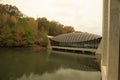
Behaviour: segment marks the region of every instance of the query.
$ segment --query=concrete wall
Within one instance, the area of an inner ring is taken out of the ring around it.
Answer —
[[[109,0],[108,5],[109,5],[108,8],[109,6],[108,11],[108,17],[109,15],[108,20],[108,50],[107,55],[108,53],[107,60],[108,65],[107,68],[107,80],[118,80],[118,68],[119,54],[119,16],[118,12],[119,14],[118,10],[119,12],[118,4],[118,0]]]
[[[119,74],[118,79],[119,80],[120,80],[120,48],[119,50],[119,71],[118,76]],[[120,47],[120,23],[119,25],[119,49]],[[119,1],[119,24],[120,22],[120,0]]]
[[[103,22],[102,35],[102,43],[105,43],[101,46],[103,46],[102,50],[103,48],[102,57],[102,64],[103,66],[107,66],[107,51],[108,47],[107,49],[108,44],[107,46],[108,36],[108,0],[103,0]]]
[[[103,67],[102,70],[103,71],[105,72],[105,75],[101,76],[106,78],[103,78],[103,80],[118,80],[118,76],[119,68],[118,70],[119,60],[119,23],[120,25],[119,20],[119,2],[120,0],[104,0],[104,11],[103,16],[104,14],[103,19],[103,51],[102,58],[102,62],[101,66],[105,66],[105,70]]]

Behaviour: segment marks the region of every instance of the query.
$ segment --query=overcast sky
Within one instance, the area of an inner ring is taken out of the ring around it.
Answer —
[[[103,6],[102,1],[104,0],[0,0],[0,3],[9,4],[14,5],[18,7],[20,11],[28,16],[35,17],[33,18],[42,17],[46,17],[49,21],[54,20],[59,22],[65,25],[70,25],[74,27],[76,29],[74,30],[80,31],[92,33],[101,35],[102,33],[102,4]]]

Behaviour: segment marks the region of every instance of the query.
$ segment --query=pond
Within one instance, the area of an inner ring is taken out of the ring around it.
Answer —
[[[95,56],[85,55],[81,54],[77,54],[65,52],[52,51],[44,50],[32,50],[29,48],[0,48],[0,80],[101,80],[101,75],[99,67],[99,65]]]

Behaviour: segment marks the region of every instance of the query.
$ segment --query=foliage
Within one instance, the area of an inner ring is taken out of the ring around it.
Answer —
[[[10,17],[10,15],[6,13],[2,14],[0,16],[0,25],[2,26],[6,26],[4,25],[8,24]]]
[[[64,26],[64,31],[65,29],[66,33],[70,33],[75,31],[73,27],[71,26]]]
[[[48,42],[48,35],[50,36],[54,36],[66,33],[73,32],[74,30],[75,29],[71,26],[64,26],[64,25],[59,23],[59,22],[54,21],[50,21],[46,18],[45,17],[39,18],[36,20],[34,18],[30,17],[24,17],[23,15],[16,6],[6,5],[0,4],[0,46],[27,46],[35,44],[38,44],[42,46],[47,46]]]
[[[8,14],[11,16],[13,16],[13,15],[20,18],[21,17],[23,17],[23,15],[16,6],[12,6],[7,4],[6,5],[0,4],[0,15],[3,14],[7,13]]]
[[[29,28],[25,29],[26,42],[28,46],[29,45],[30,45],[34,43],[35,42],[34,37],[32,30],[31,30]]]
[[[49,20],[48,22],[47,18],[43,17],[44,18],[39,18],[37,19],[38,25],[38,29],[41,30],[42,28],[43,26],[47,33],[49,32]]]
[[[14,40],[15,44],[13,45],[18,46],[24,46],[26,43],[26,39],[24,27],[23,29],[21,26],[17,26],[14,30]]]
[[[64,32],[63,29],[64,31],[63,25],[58,22],[54,21],[51,21],[49,25],[49,35],[54,36],[61,34],[65,33]]]
[[[46,36],[48,36],[46,32],[43,30],[44,31],[39,31],[38,34],[38,38],[36,42],[38,44],[46,47],[48,43],[48,37]]]
[[[11,32],[11,30],[9,26],[4,26],[1,31],[0,38],[0,45],[3,46],[12,46],[14,41],[13,40],[13,36]]]

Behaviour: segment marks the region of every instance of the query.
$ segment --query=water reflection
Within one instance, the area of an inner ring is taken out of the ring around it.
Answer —
[[[96,72],[86,71],[81,71],[70,69],[64,69],[60,68],[60,69],[53,73],[47,73],[47,72],[42,75],[40,75],[32,73],[29,75],[28,76],[25,74],[21,77],[16,80],[101,80],[100,77],[100,72]]]
[[[0,80],[74,80],[72,79],[77,80],[77,79],[80,80],[99,80],[100,78],[100,74],[98,65],[96,61],[96,58],[78,55],[70,54],[70,55],[65,53],[51,52],[51,53],[46,50],[35,51],[27,48],[21,49],[22,48],[8,49],[0,48]]]

